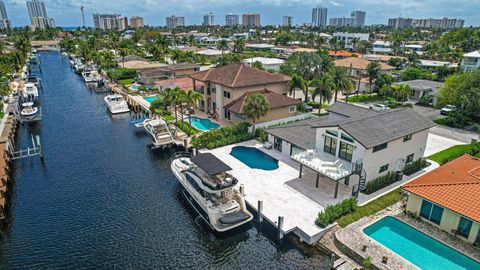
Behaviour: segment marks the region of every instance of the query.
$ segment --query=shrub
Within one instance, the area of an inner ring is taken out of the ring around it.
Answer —
[[[348,98],[348,102],[357,103],[361,102],[374,101],[378,101],[383,100],[383,97],[379,95],[375,94],[367,95],[369,94],[363,93],[357,96],[349,96]]]
[[[125,86],[133,84],[133,79],[131,78],[127,78],[129,79],[123,79],[118,81],[119,84],[123,86]]]
[[[388,172],[388,173],[372,180],[366,183],[365,189],[362,192],[366,194],[370,194],[383,188],[389,185],[394,182],[395,182],[395,172]]]
[[[409,175],[415,173],[424,168],[428,165],[426,160],[422,158],[419,159],[410,163],[406,165],[404,171],[403,169],[404,174]]]
[[[351,197],[340,202],[336,204],[327,206],[323,211],[319,213],[317,218],[315,222],[318,226],[324,228],[330,224],[331,224],[341,217],[354,211],[357,209],[357,197]]]
[[[192,135],[197,133],[197,130],[195,128],[191,127],[190,127],[189,123],[182,120],[179,120],[176,125],[184,132],[189,135]]]
[[[117,68],[115,69],[111,69],[107,71],[107,75],[111,78],[117,80],[130,79],[135,77],[136,75],[136,71],[135,69],[121,68]]]
[[[195,148],[199,149],[206,148],[211,149],[235,143],[248,140],[252,138],[252,134],[248,130],[250,124],[246,122],[240,122],[235,124],[208,131],[200,134],[192,139],[191,143]]]
[[[260,129],[256,129],[255,134],[256,140],[257,140],[263,143],[263,142],[267,141],[268,137],[268,135],[263,128],[258,128]]]

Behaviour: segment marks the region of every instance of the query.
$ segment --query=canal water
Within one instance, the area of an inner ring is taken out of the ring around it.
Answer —
[[[17,147],[27,147],[31,145],[30,134],[40,135],[45,156],[44,165],[38,158],[19,160],[14,163],[14,188],[8,226],[0,238],[0,269],[176,269],[327,269],[328,257],[320,252],[312,253],[294,248],[287,240],[280,244],[257,226],[252,226],[232,235],[220,237],[209,232],[181,196],[179,185],[169,169],[169,159],[172,153],[168,150],[149,150],[146,134],[128,124],[131,119],[129,115],[113,116],[108,113],[103,102],[103,96],[89,90],[79,76],[71,70],[67,59],[63,59],[59,53],[41,53],[42,73],[38,73],[43,82],[43,92],[41,96],[43,119],[40,123],[20,127]]]

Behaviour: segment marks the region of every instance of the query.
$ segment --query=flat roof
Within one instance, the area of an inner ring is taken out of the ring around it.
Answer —
[[[230,171],[232,170],[232,168],[223,162],[211,153],[203,153],[195,155],[190,160],[208,174],[210,175],[214,175],[219,174],[223,172]]]

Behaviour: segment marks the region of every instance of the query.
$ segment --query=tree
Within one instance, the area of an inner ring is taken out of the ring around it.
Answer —
[[[437,106],[443,106],[449,104],[456,106],[456,110],[464,112],[469,118],[477,118],[480,114],[480,70],[477,69],[471,72],[450,75],[445,81],[442,87],[440,88],[437,100]]]
[[[119,54],[122,58],[122,67],[125,68],[125,57],[129,55],[130,53],[130,49],[126,48],[120,48],[119,50]]]
[[[380,92],[380,89],[384,88],[386,85],[386,87],[390,87],[391,85],[395,80],[396,79],[392,76],[388,74],[380,74],[376,80],[374,84],[374,91]]]
[[[372,90],[372,87],[373,81],[377,79],[380,73],[380,65],[379,63],[375,61],[371,61],[367,66],[366,73],[368,77],[369,83],[369,91],[371,94]]]
[[[321,53],[314,52],[310,53],[301,53],[298,58],[298,64],[296,68],[296,72],[303,77],[306,82],[307,87],[305,90],[305,102],[309,101],[308,100],[308,88],[309,82],[321,76],[329,71],[333,67],[333,63],[328,55]]]
[[[265,70],[262,63],[260,61],[256,61],[252,63],[252,67],[262,70]]]
[[[176,124],[177,122],[177,98],[178,92],[182,90],[177,87],[173,89],[169,88],[164,89],[161,93],[161,98],[166,106],[174,106],[175,118]]]
[[[270,105],[269,104],[265,96],[259,93],[254,93],[256,94],[248,95],[245,99],[244,106],[243,111],[244,109],[244,113],[247,117],[248,118],[252,120],[253,128],[252,133],[254,137],[255,131],[255,124],[257,120],[261,117],[266,116]]]
[[[344,91],[348,93],[353,89],[353,86],[351,81],[347,73],[347,69],[346,69],[342,67],[334,67],[331,72],[332,78],[332,80],[335,86],[334,89],[335,95],[334,100],[336,103],[337,99],[338,91]]]
[[[220,51],[221,49],[222,55],[224,55],[225,51],[229,49],[228,41],[225,39],[221,39],[217,46]]]
[[[433,74],[429,71],[422,68],[413,67],[409,67],[402,72],[401,77],[403,81],[415,80],[420,79],[431,80],[435,78]]]
[[[406,84],[396,84],[392,86],[391,87],[392,91],[395,96],[397,100],[405,101],[409,95],[410,96],[412,94],[412,90],[410,86]]]
[[[238,53],[238,52],[242,52],[245,48],[245,40],[242,38],[236,38],[236,40],[234,42],[234,51]]]
[[[288,82],[289,89],[289,93],[291,96],[293,92],[293,99],[295,99],[295,93],[297,88],[301,89],[303,92],[306,87],[306,84],[303,78],[297,74],[293,74],[292,79],[292,80]]]
[[[218,58],[216,67],[232,64],[241,64],[241,60],[240,55],[236,54],[227,54],[222,57]]]
[[[196,103],[202,100],[203,100],[203,95],[193,90],[190,90],[186,92],[185,99],[185,103],[190,107],[194,107],[195,107]],[[191,112],[190,108],[189,108],[188,112],[189,124],[190,128],[192,128],[191,119]]]
[[[332,76],[329,74],[325,74],[319,79],[314,81],[315,88],[314,89],[312,93],[312,100],[314,101],[316,96],[319,95],[320,97],[320,102],[327,103],[327,104],[331,101],[332,97],[333,90],[335,89],[335,84],[334,84]]]

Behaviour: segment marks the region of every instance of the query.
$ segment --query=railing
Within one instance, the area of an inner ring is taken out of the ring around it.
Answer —
[[[172,155],[169,160],[171,162],[175,159],[182,157],[187,157],[189,158],[193,156],[193,154],[189,152],[183,151],[178,151],[180,152],[176,152],[173,154]]]

